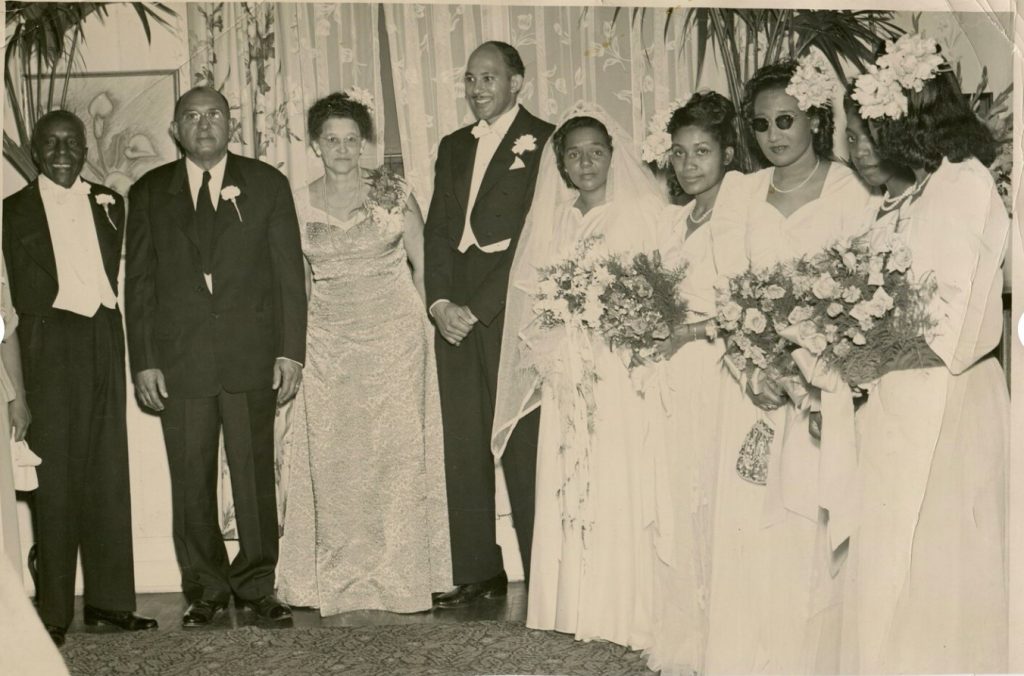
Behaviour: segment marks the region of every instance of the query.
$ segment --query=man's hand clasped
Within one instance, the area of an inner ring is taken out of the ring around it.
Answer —
[[[451,344],[458,346],[469,333],[478,320],[468,307],[457,305],[449,301],[441,301],[435,305],[431,313],[442,336]]]

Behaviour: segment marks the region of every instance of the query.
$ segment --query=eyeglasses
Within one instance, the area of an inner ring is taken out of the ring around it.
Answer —
[[[192,110],[184,112],[181,116],[183,121],[190,125],[198,125],[200,121],[205,119],[209,124],[218,123],[224,120],[225,116],[221,110],[217,109],[213,109],[203,112]]]
[[[787,130],[792,127],[795,120],[795,115],[786,113],[788,114],[781,114],[775,117],[774,122],[776,127],[781,130]],[[768,131],[770,124],[769,119],[762,117],[752,118],[750,123],[755,132],[762,133]]]

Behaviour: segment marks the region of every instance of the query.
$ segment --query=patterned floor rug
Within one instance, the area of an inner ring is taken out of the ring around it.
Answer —
[[[641,654],[614,644],[602,642],[580,643],[568,635],[534,630],[510,622],[478,621],[454,623],[433,623],[355,627],[268,629],[251,627],[222,631],[163,631],[128,634],[70,634],[62,652],[73,676],[178,676],[302,676],[342,674],[356,676],[446,676],[494,674],[597,675],[651,675]]]

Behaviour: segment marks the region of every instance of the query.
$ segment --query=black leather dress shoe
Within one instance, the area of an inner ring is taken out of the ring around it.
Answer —
[[[258,614],[261,618],[278,622],[292,619],[292,612],[289,606],[276,597],[276,595],[270,594],[254,600],[236,599],[236,607],[249,608]]]
[[[498,575],[482,582],[459,585],[455,589],[437,597],[435,607],[446,609],[465,607],[482,598],[488,599],[504,597],[507,593],[508,578],[504,571]]]
[[[85,605],[83,615],[84,623],[89,626],[94,626],[102,622],[103,623],[115,626],[127,631],[134,631],[154,629],[159,626],[155,619],[142,616],[130,611],[113,611]]]
[[[183,616],[182,622],[182,626],[186,628],[199,627],[206,626],[213,620],[217,613],[225,609],[227,605],[226,601],[197,600],[191,603]]]
[[[49,625],[44,625],[51,639],[58,648],[64,645],[65,641],[66,629]]]

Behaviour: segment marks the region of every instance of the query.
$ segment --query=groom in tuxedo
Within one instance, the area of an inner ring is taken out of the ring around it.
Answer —
[[[500,547],[496,544],[494,462],[490,446],[507,285],[515,247],[532,200],[542,147],[555,128],[526,111],[516,100],[523,85],[525,68],[517,50],[504,42],[484,42],[470,56],[464,78],[466,100],[478,121],[441,139],[435,170],[435,187],[425,227],[426,291],[430,314],[441,337],[435,341],[445,442],[445,464],[455,589],[439,596],[435,603],[442,608],[462,607],[482,598],[503,596],[508,588]],[[536,411],[521,420],[511,436],[502,461],[519,547],[528,581],[534,510],[534,481],[538,415]]]
[[[3,202],[3,254],[8,266],[13,305],[19,317],[18,334],[27,404],[32,420],[26,440],[41,459],[33,507],[38,555],[38,587],[36,591],[39,614],[55,644],[61,645],[73,616],[77,557],[80,549],[85,591],[84,620],[88,626],[101,622],[132,630],[156,628],[157,621],[136,615],[124,362],[124,336],[117,301],[117,281],[125,228],[124,198],[104,186],[84,181],[80,176],[87,150],[84,123],[71,112],[56,110],[42,116],[33,130],[31,150],[41,176]],[[14,418],[27,421],[28,412],[21,410]]]
[[[222,93],[200,86],[182,95],[176,105],[171,129],[186,157],[151,170],[131,188],[127,235],[126,310],[129,354],[138,397],[145,406],[160,413],[171,477],[174,543],[188,606],[182,621],[184,628],[208,625],[234,594],[237,606],[252,607],[262,618],[277,622],[290,620],[291,610],[274,595],[278,542],[273,430],[276,406],[293,397],[300,383],[305,348],[306,300],[299,227],[287,178],[265,163],[228,153],[229,107]],[[222,429],[239,532],[239,552],[229,564],[217,517],[218,438]]]

